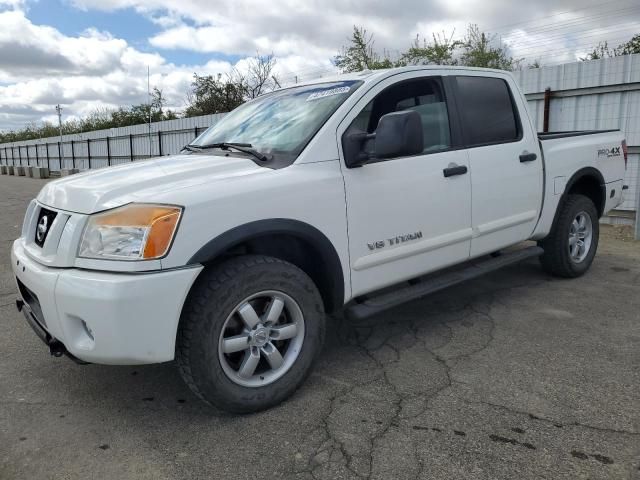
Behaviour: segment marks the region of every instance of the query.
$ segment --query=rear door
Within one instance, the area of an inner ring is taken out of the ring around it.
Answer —
[[[543,185],[543,165],[540,156],[537,136],[531,127],[522,96],[511,91],[509,76],[484,77],[481,72],[455,76],[456,101],[465,145],[468,149],[471,176],[473,237],[471,243],[471,258],[529,239],[535,227],[542,203]]]

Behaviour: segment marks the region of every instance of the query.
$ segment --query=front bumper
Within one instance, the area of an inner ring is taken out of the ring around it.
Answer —
[[[31,259],[25,252],[22,242],[19,238],[13,245],[11,255],[12,268],[18,282],[21,300],[28,306],[25,315],[30,314],[37,318],[38,324],[52,339],[61,342],[70,354],[80,360],[93,363],[130,365],[166,362],[174,358],[176,333],[181,312],[186,296],[203,266],[150,273],[112,273],[66,268],[53,268],[44,266]]]
[[[78,364],[86,364],[87,362],[81,360],[71,354],[66,348],[63,343],[51,336],[46,329],[40,322],[41,322],[33,311],[29,304],[20,299],[16,299],[16,307],[24,316],[27,322],[36,334],[49,348],[52,355],[58,357],[66,355]]]

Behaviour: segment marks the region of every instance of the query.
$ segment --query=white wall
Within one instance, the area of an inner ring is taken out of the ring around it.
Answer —
[[[546,88],[550,88],[553,94],[550,104],[549,131],[603,129],[619,129],[624,132],[630,151],[628,166],[625,181],[629,188],[625,193],[625,201],[619,209],[626,210],[635,210],[640,192],[640,54],[546,67],[524,70],[513,73],[528,99],[529,109],[539,131],[542,131],[544,106],[543,95]]]

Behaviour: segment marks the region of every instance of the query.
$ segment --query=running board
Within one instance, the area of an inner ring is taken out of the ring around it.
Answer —
[[[521,261],[542,255],[544,251],[541,247],[532,246],[521,249],[504,253],[498,256],[479,261],[475,261],[464,268],[435,275],[400,289],[370,297],[359,303],[353,303],[345,309],[345,316],[352,320],[359,320],[379,313],[383,311],[449,287],[483,275]]]

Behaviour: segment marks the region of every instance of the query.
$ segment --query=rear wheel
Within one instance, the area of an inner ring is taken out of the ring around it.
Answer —
[[[539,243],[546,250],[540,258],[543,268],[550,273],[559,276],[569,278],[581,276],[589,269],[597,251],[599,236],[599,228],[598,215],[595,205],[588,197],[581,195],[569,195],[560,208],[556,224],[547,238]]]
[[[190,294],[183,311],[176,347],[176,356],[182,376],[194,393],[207,402],[225,410],[242,413],[261,410],[280,403],[295,391],[309,372],[314,361],[321,349],[324,337],[325,321],[322,301],[316,286],[306,274],[295,266],[275,258],[255,255],[231,259],[203,273]]]

